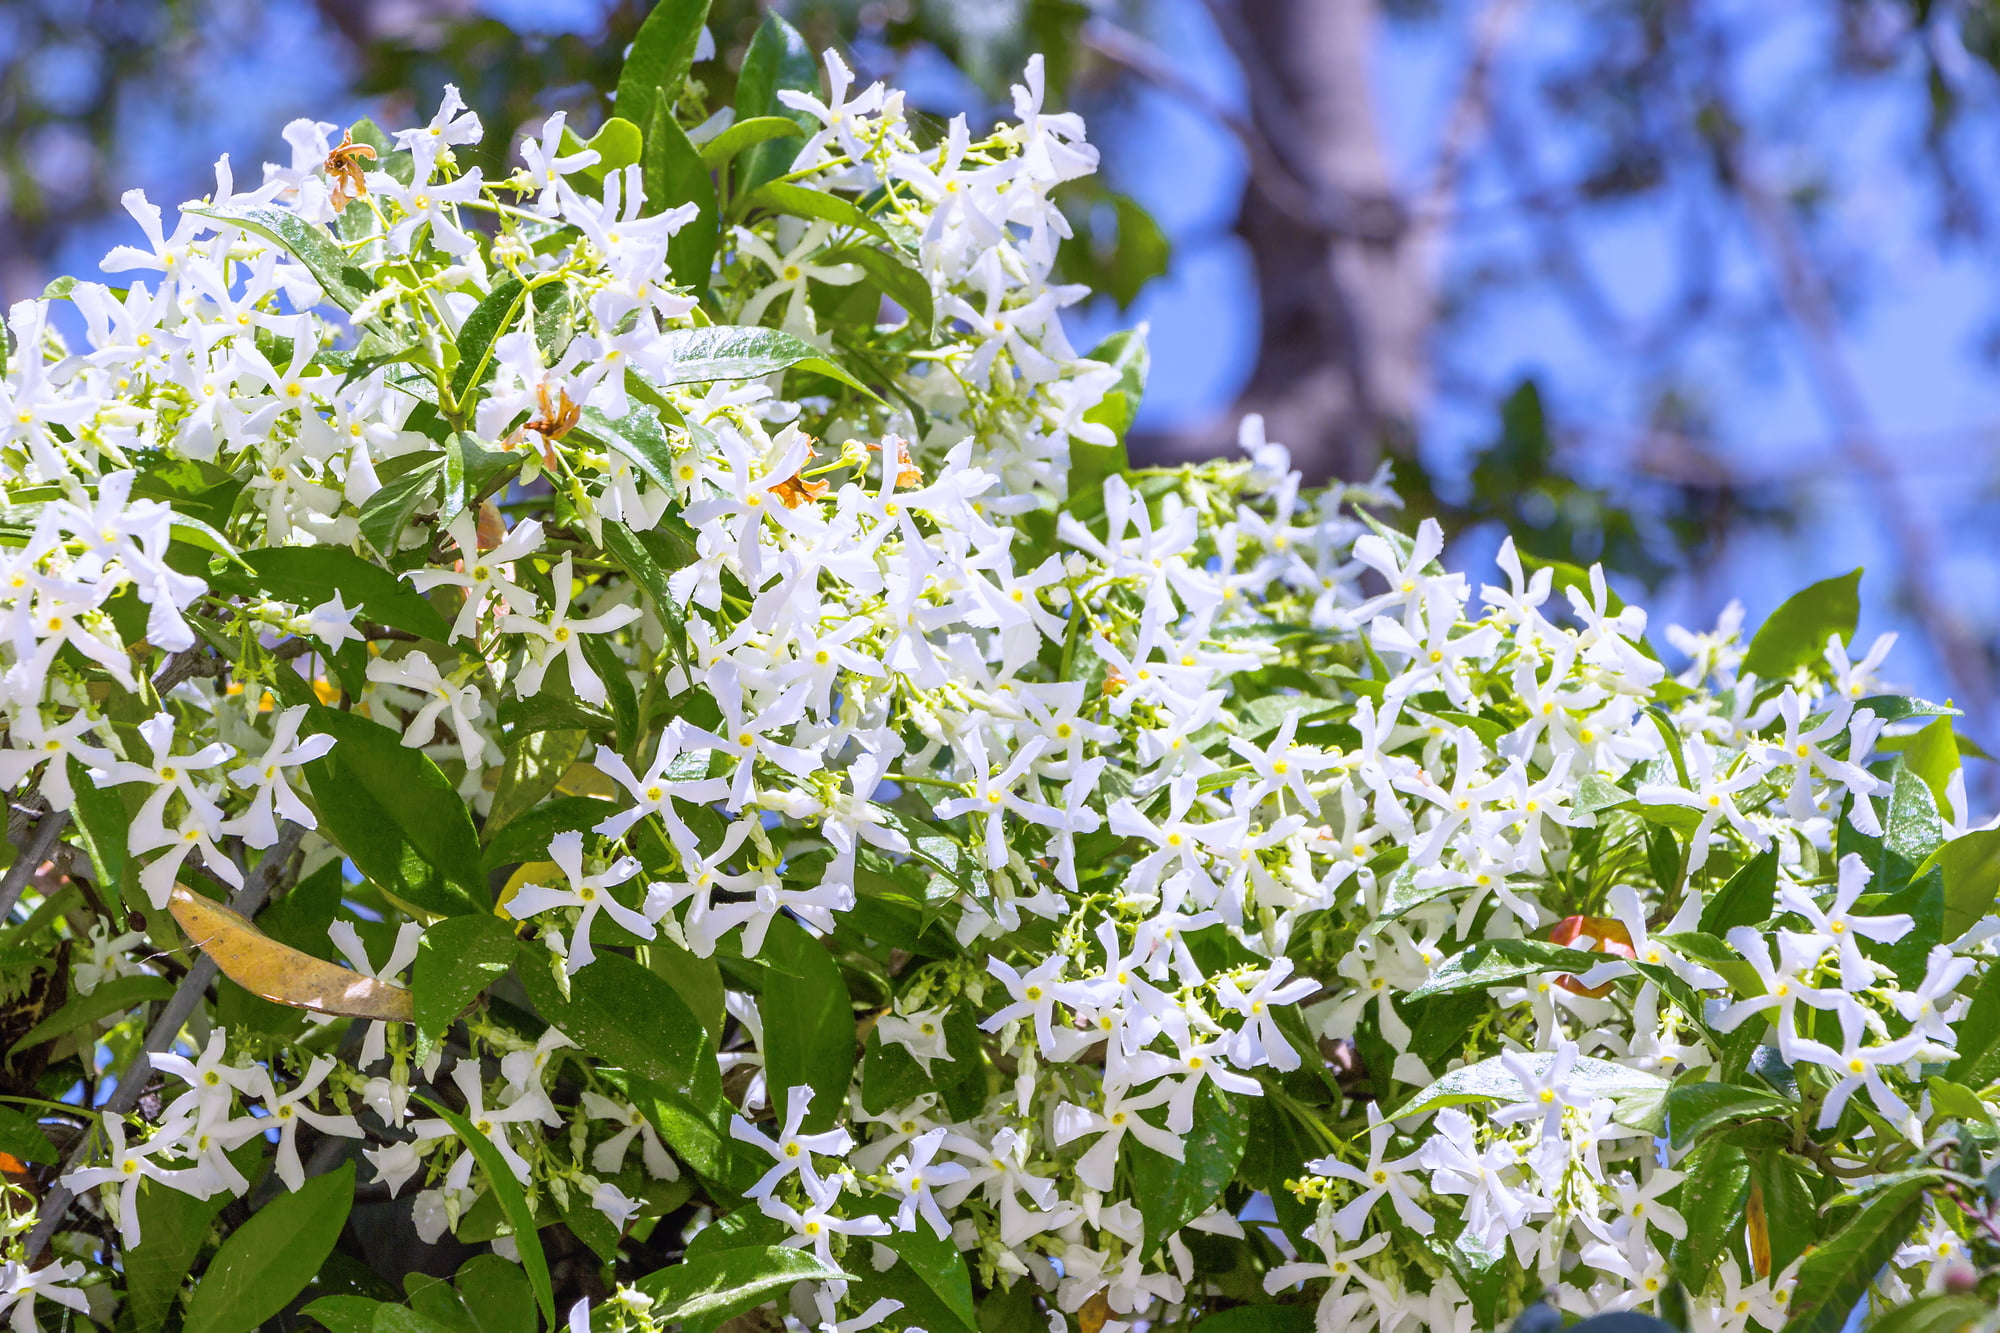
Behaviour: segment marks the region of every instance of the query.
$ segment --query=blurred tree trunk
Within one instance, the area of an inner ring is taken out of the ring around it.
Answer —
[[[1247,412],[1263,413],[1269,438],[1288,444],[1308,481],[1367,475],[1387,447],[1405,442],[1427,390],[1426,343],[1433,305],[1429,266],[1391,174],[1376,112],[1372,79],[1379,17],[1377,0],[1212,0],[1211,10],[1243,67],[1249,92],[1252,168],[1236,229],[1248,244],[1255,268],[1260,312],[1260,348],[1253,376],[1227,419],[1186,435],[1140,442],[1140,451],[1181,459],[1231,452],[1237,417]]]

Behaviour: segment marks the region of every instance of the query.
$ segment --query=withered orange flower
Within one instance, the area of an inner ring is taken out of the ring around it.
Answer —
[[[913,487],[921,485],[924,479],[922,474],[915,464],[909,451],[908,441],[901,436],[892,434],[885,436],[882,444],[870,444],[866,446],[870,451],[887,453],[893,448],[893,460],[898,469],[896,483],[897,487]]]
[[[342,141],[329,153],[323,168],[335,182],[331,197],[332,210],[338,215],[351,200],[367,196],[367,191],[361,158],[373,162],[378,154],[371,145],[354,143],[351,131],[344,133]]]
[[[767,488],[772,493],[778,495],[787,508],[795,509],[806,503],[817,500],[829,490],[827,482],[804,479],[802,475],[795,475]]]

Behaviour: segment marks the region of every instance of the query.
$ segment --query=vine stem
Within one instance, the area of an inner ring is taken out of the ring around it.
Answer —
[[[196,958],[152,1026],[143,1045],[99,1111],[102,1116],[124,1115],[135,1107],[152,1074],[152,1056],[170,1049],[218,973],[217,964],[204,952]],[[279,838],[230,901],[229,907],[247,917],[254,916],[268,899],[281,873],[297,848],[306,829],[287,822]],[[61,1178],[81,1167],[90,1155],[92,1135],[86,1134],[63,1164],[62,1172],[43,1200],[38,1221],[26,1240],[24,1262],[31,1264],[46,1247],[77,1197]]]

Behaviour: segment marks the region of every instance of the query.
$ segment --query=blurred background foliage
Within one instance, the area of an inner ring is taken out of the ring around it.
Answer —
[[[1074,315],[1079,346],[1124,321],[1150,320],[1156,369],[1135,446],[1144,461],[1174,461],[1232,449],[1241,413],[1257,411],[1312,478],[1367,476],[1386,458],[1411,511],[1446,518],[1461,562],[1479,571],[1505,531],[1537,555],[1606,565],[1682,621],[1707,622],[1735,595],[1758,617],[1800,583],[1868,563],[1868,629],[1902,629],[1898,676],[1969,707],[1970,731],[1988,741],[2000,626],[1993,450],[2000,413],[2000,288],[1995,288],[2000,0],[775,0],[816,47],[840,46],[863,77],[895,80],[921,111],[991,120],[1029,53],[1046,52],[1052,98],[1086,112],[1106,170],[1063,198],[1075,228],[1062,274],[1101,293]],[[513,128],[565,107],[582,133],[610,113],[615,70],[651,0],[5,0],[0,5],[0,297],[32,296],[57,271],[84,271],[129,228],[117,195],[135,183],[161,201],[203,194],[218,150],[253,180],[291,117],[415,123],[453,81],[492,128]],[[698,69],[721,102],[761,10],[752,0],[717,0],[718,59]],[[487,171],[506,170],[495,135]]]

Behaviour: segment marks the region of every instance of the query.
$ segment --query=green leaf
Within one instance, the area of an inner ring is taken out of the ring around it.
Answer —
[[[1853,1309],[1869,1289],[1876,1276],[1920,1222],[1926,1210],[1928,1179],[1908,1179],[1877,1194],[1839,1233],[1808,1255],[1800,1267],[1784,1333],[1840,1333]]]
[[[509,968],[517,952],[517,942],[510,926],[494,915],[480,914],[451,917],[428,926],[420,939],[411,982],[418,1038],[426,1046],[440,1036],[469,1003]]]
[[[531,732],[513,738],[505,747],[505,760],[485,825],[488,838],[536,805],[552,791],[579,757],[588,737],[582,730],[551,729]]]
[[[1767,1147],[1748,1154],[1752,1186],[1761,1195],[1773,1272],[1783,1272],[1818,1239],[1820,1221],[1817,1205],[1803,1173],[1816,1169],[1793,1154],[1776,1147]]]
[[[453,432],[444,447],[442,501],[438,513],[438,522],[447,523],[459,513],[497,490],[521,468],[524,458],[522,454],[487,447],[485,443],[471,432]]]
[[[249,574],[230,569],[216,572],[210,579],[220,590],[248,595],[262,594],[298,605],[307,611],[339,594],[345,606],[361,608],[369,619],[432,640],[443,641],[449,636],[449,623],[422,595],[393,573],[341,546],[286,546],[254,549],[244,555]]]
[[[619,115],[637,126],[647,127],[649,149],[653,125],[662,116],[672,124],[672,111],[693,58],[710,7],[709,0],[662,0],[651,9],[634,37],[618,77],[615,106]]]
[[[426,1313],[395,1304],[383,1302],[376,1304],[368,1333],[469,1333],[463,1323],[445,1323]]]
[[[1701,1290],[1733,1236],[1740,1234],[1749,1187],[1749,1165],[1742,1148],[1720,1139],[1711,1139],[1699,1145],[1681,1165],[1687,1175],[1680,1187],[1678,1207],[1688,1225],[1686,1236],[1674,1243],[1671,1253],[1672,1272],[1691,1290]]]
[[[74,755],[65,756],[74,797],[70,814],[79,832],[96,874],[100,891],[113,895],[120,895],[128,859],[127,849],[131,816],[117,790],[91,781],[87,770]]]
[[[1943,1117],[1972,1123],[1993,1122],[1993,1114],[1976,1093],[1964,1086],[1934,1075],[1926,1078],[1926,1085],[1931,1091],[1933,1112]]]
[[[699,291],[710,281],[719,234],[718,202],[713,180],[698,151],[661,101],[655,104],[647,133],[642,169],[648,214],[656,214],[692,202],[699,213],[675,232],[668,242],[668,268],[675,284]]]
[[[417,1093],[414,1098],[445,1121],[469,1148],[487,1174],[492,1190],[511,1226],[514,1243],[545,1321],[553,1328],[555,1318],[551,1278],[530,1203],[503,1156],[492,1142],[463,1116]]]
[[[1991,1313],[1990,1304],[1976,1296],[1937,1293],[1923,1296],[1889,1311],[1867,1325],[1868,1333],[1963,1333]]]
[[[454,1276],[453,1283],[475,1327],[475,1333],[537,1333],[537,1324],[534,1316],[532,1286],[521,1268],[497,1255],[489,1253],[475,1255],[464,1263]]]
[[[1816,583],[1793,595],[1773,612],[1754,636],[1740,669],[1765,681],[1776,681],[1823,657],[1830,635],[1838,634],[1844,641],[1853,635],[1860,611],[1858,591],[1862,570],[1858,568],[1847,574]]]
[[[633,408],[624,417],[614,420],[596,408],[583,408],[580,427],[573,434],[604,447],[615,448],[631,460],[637,470],[661,487],[672,491],[673,451],[659,420],[652,410],[642,406]],[[706,333],[710,329],[680,331]]]
[[[891,239],[880,223],[850,200],[827,192],[792,183],[774,181],[759,188],[749,198],[750,204],[801,218],[826,221],[864,231],[886,242]]]
[[[1109,336],[1089,353],[1086,359],[1103,363],[1120,372],[1118,382],[1095,407],[1085,414],[1086,422],[1108,426],[1117,438],[1118,462],[1115,471],[1124,471],[1129,465],[1123,460],[1123,444],[1139,409],[1149,372],[1150,359],[1144,330],[1120,330]],[[1073,457],[1072,468],[1078,466]]]
[[[1610,960],[1609,956],[1574,949],[1541,940],[1518,939],[1480,941],[1443,962],[1426,981],[1403,997],[1409,1001],[1421,1000],[1429,996],[1463,990],[1482,990],[1492,986],[1547,972],[1581,973]]]
[[[548,971],[547,952],[538,945],[525,945],[530,952],[518,970],[538,1011],[588,1054],[647,1078],[703,1107],[713,1106],[720,1093],[720,1070],[700,1021],[672,987],[635,961],[620,954],[602,954],[572,977],[570,997],[565,1002]]]
[[[1738,870],[1704,906],[1699,922],[1700,931],[1719,937],[1735,926],[1757,926],[1766,922],[1772,917],[1776,894],[1777,854],[1775,847],[1758,854]]]
[[[1985,1087],[2000,1078],[2000,967],[1989,966],[1983,971],[1965,1014],[1956,1024],[1957,1056],[1945,1072],[1952,1081],[1974,1088]]]
[[[1948,788],[1951,776],[1960,770],[1960,753],[1950,717],[1940,717],[1907,739],[1901,750],[1905,764],[1930,790],[1939,811],[1950,810]]]
[[[756,145],[781,137],[804,137],[806,132],[800,124],[788,116],[772,116],[766,115],[739,119],[701,146],[700,153],[703,165],[711,171],[724,166],[740,153]]]
[[[875,285],[909,315],[912,329],[927,339],[932,336],[935,324],[935,304],[929,280],[919,270],[890,252],[867,246],[848,246],[825,251],[820,258],[826,263],[854,263],[864,270]]]
[[[8,1050],[8,1057],[57,1037],[145,1003],[168,999],[174,991],[174,983],[166,978],[148,975],[131,975],[103,981],[88,995],[76,994],[54,1013],[36,1024]]]
[[[0,1151],[28,1163],[55,1163],[58,1159],[58,1154],[34,1115],[10,1106],[0,1106]]]
[[[1942,845],[1929,854],[1912,874],[1918,879],[1933,869],[1942,869],[1945,896],[1942,928],[1944,941],[1956,940],[1994,908],[1996,896],[2000,896],[2000,828],[1969,832]]]
[[[480,847],[469,810],[453,784],[421,750],[404,746],[396,732],[358,715],[316,705],[308,713],[307,728],[337,738],[333,750],[319,764],[333,769],[308,767],[308,779],[320,807],[323,833],[330,833],[367,876],[392,887],[417,888],[400,862],[383,860],[388,843],[382,826],[362,828],[363,821],[386,820],[400,839],[456,889],[430,893],[419,906],[446,916],[488,910],[491,901],[481,869]]]
[[[304,221],[296,213],[269,207],[187,208],[181,211],[256,232],[283,248],[307,268],[327,296],[342,308],[352,312],[375,291],[376,284],[366,272],[348,260],[347,255],[324,229]]]
[[[901,1262],[884,1273],[864,1274],[856,1297],[863,1305],[886,1295],[905,1301],[905,1309],[898,1318],[929,1333],[951,1333],[951,1321],[971,1333],[978,1327],[970,1276],[964,1257],[950,1238],[939,1238],[927,1223],[919,1221],[913,1230],[892,1232],[874,1241],[897,1254]],[[894,1201],[879,1197],[854,1204],[856,1210],[888,1218],[897,1210]]]
[[[184,1333],[248,1333],[280,1312],[312,1280],[342,1234],[353,1200],[355,1169],[351,1161],[328,1173],[307,1180],[298,1190],[279,1195],[238,1228],[223,1244],[188,1302]]]
[[[786,108],[775,96],[780,89],[818,92],[818,70],[813,53],[799,32],[773,8],[765,14],[747,49],[738,77],[734,110],[738,121],[773,116],[796,120],[803,128],[811,119],[805,113]],[[743,191],[750,191],[787,171],[795,154],[788,145],[765,144],[752,151],[740,168]]]
[[[686,1260],[639,1278],[634,1285],[657,1303],[649,1313],[663,1322],[700,1320],[711,1326],[773,1299],[800,1281],[856,1280],[850,1275],[821,1263],[810,1251],[780,1246],[744,1246]]]
[[[840,381],[874,398],[874,393],[843,369],[822,357],[816,348],[781,330],[757,327],[713,326],[670,330],[661,337],[668,365],[660,386],[755,379],[795,366]]]
[[[1210,1082],[1205,1082],[1195,1098],[1193,1126],[1182,1138],[1183,1160],[1178,1162],[1133,1139],[1128,1141],[1125,1160],[1130,1173],[1130,1188],[1145,1221],[1145,1248],[1154,1248],[1212,1206],[1235,1175],[1248,1141],[1250,1119]]]
[[[584,147],[599,153],[599,161],[587,168],[587,174],[599,181],[610,174],[641,162],[643,143],[642,134],[638,124],[621,114],[608,117]]]
[[[382,1301],[359,1295],[341,1294],[322,1297],[305,1306],[301,1312],[317,1321],[331,1333],[373,1333],[377,1311],[384,1308],[395,1308]],[[141,1326],[140,1333],[149,1333],[147,1326]]]
[[[438,495],[445,476],[445,457],[439,455],[385,483],[363,504],[358,519],[360,533],[378,553],[387,558],[395,555],[416,511],[422,504]]]
[[[136,1333],[155,1333],[165,1325],[208,1238],[214,1218],[228,1200],[226,1193],[202,1200],[155,1181],[143,1181],[136,1197],[142,1244],[123,1253],[127,1310]]]
[[[843,1112],[855,1065],[855,1023],[849,995],[839,967],[825,945],[792,920],[782,916],[773,920],[759,956],[764,964],[764,988],[760,1010],[764,1016],[764,1049],[771,1104],[781,1120],[788,1114],[792,1086],[811,1086],[815,1095],[804,1126],[808,1133],[829,1129]]]
[[[1665,1107],[1674,1148],[1683,1148],[1717,1125],[1758,1117],[1789,1115],[1800,1108],[1783,1098],[1751,1088],[1725,1083],[1688,1083],[1675,1086],[1666,1093]]]
[[[511,326],[523,303],[526,288],[518,278],[508,277],[497,283],[465,319],[456,338],[457,361],[450,379],[451,396],[461,412],[470,408],[467,391],[483,383],[492,370],[491,350],[494,343]]]
[[[1525,1095],[1520,1083],[1501,1057],[1495,1056],[1447,1074],[1415,1095],[1390,1118],[1400,1121],[1424,1111],[1478,1102],[1519,1100]],[[1572,1094],[1618,1100],[1656,1097],[1668,1087],[1667,1081],[1655,1075],[1589,1057],[1575,1060],[1566,1086]],[[1521,1054],[1533,1076],[1545,1077],[1556,1057],[1547,1051]]]
[[[1209,1315],[1197,1321],[1193,1327],[1194,1333],[1314,1333],[1316,1326],[1313,1307],[1290,1305],[1243,1305]]]

